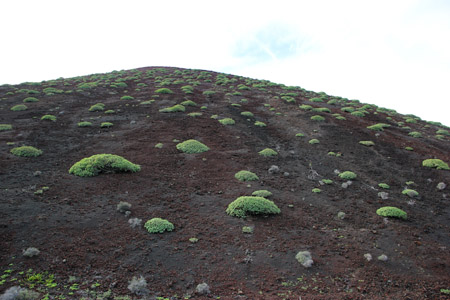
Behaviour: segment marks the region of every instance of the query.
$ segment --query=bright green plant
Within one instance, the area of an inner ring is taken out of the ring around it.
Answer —
[[[405,150],[409,151],[413,151],[414,149],[411,147],[407,146],[406,148],[405,146]]]
[[[312,139],[307,143],[312,144],[317,144],[321,142],[317,139]]]
[[[323,121],[325,120],[325,118],[319,115],[315,115],[310,118],[310,119],[316,121],[320,121],[318,122]]]
[[[211,96],[217,93],[214,91],[212,91],[208,90],[210,91],[205,91],[204,90],[203,95],[207,96]]]
[[[87,121],[81,121],[83,122],[79,122],[77,125],[80,127],[88,127],[92,126],[92,123]]]
[[[414,131],[409,133],[408,134],[408,135],[416,138],[421,138],[422,136],[423,135],[419,132]]]
[[[161,149],[163,147],[163,143],[157,143],[155,146],[155,148]]]
[[[369,146],[373,146],[376,144],[372,141],[360,141],[359,143],[366,146],[371,147]]]
[[[381,188],[385,189],[389,189],[390,187],[388,184],[384,183],[380,183],[377,185]]]
[[[306,136],[302,133],[298,133],[294,136],[299,137],[303,137]]]
[[[272,193],[270,191],[266,190],[257,190],[252,193],[252,196],[254,196],[266,198],[272,196]]]
[[[28,107],[26,105],[20,104],[18,105],[16,105],[10,108],[12,109],[9,110],[14,111],[22,111],[27,110]]]
[[[253,233],[253,227],[247,226],[243,226],[242,228],[242,232],[246,234],[250,234]]]
[[[55,117],[57,116],[47,114],[47,115],[42,116],[41,119],[42,120],[47,120],[55,122],[57,118]]]
[[[422,162],[422,165],[425,167],[435,168],[439,170],[441,169],[444,170],[450,170],[448,164],[443,161],[439,159],[427,159]]]
[[[371,126],[366,127],[368,128],[368,129],[376,131],[384,131],[384,128],[387,128],[391,126],[388,124],[383,123],[379,123]]]
[[[279,154],[274,150],[269,148],[265,148],[267,149],[264,149],[258,152],[261,155],[266,157],[275,156]]]
[[[185,106],[184,106],[180,104],[177,104],[171,107],[164,108],[159,110],[159,112],[167,113],[178,112],[185,112],[186,109]]]
[[[351,113],[355,111],[355,108],[351,107],[342,107],[341,110],[342,111],[346,112]]]
[[[10,124],[0,124],[0,131],[12,130],[12,125]]]
[[[227,210],[226,208],[226,213],[232,216],[244,218],[248,215],[260,215],[279,214],[280,210],[273,201],[266,199],[262,197],[250,196],[241,196],[229,204]]]
[[[254,117],[254,114],[253,113],[248,111],[243,111],[245,112],[241,112],[241,115],[247,117]]]
[[[241,170],[235,174],[235,178],[239,180],[240,181],[255,181],[259,180],[259,178],[256,174],[249,171],[243,170]]]
[[[103,113],[107,114],[113,114],[116,112],[113,110],[108,110]]]
[[[150,234],[151,233],[162,233],[166,231],[170,232],[174,230],[174,225],[170,222],[164,219],[160,218],[152,218],[146,222],[144,226]]]
[[[90,112],[103,111],[105,106],[103,103],[98,103],[96,104],[91,106],[89,109]]]
[[[318,188],[313,188],[312,191],[314,193],[321,193],[322,190]]]
[[[349,171],[344,171],[346,172],[343,172],[338,175],[341,179],[350,180],[356,179],[357,175],[353,172]]]
[[[11,153],[16,156],[25,157],[35,157],[40,156],[43,152],[43,151],[31,146],[20,146],[22,147],[17,147],[10,150]]]
[[[188,113],[188,116],[193,117],[203,116],[202,115],[202,113],[200,112],[191,112],[193,113]]]
[[[224,125],[234,125],[235,123],[235,121],[233,119],[229,118],[225,118],[218,121],[220,122],[220,123]]]
[[[120,98],[122,100],[134,100],[134,97],[133,96],[125,95]]]
[[[187,94],[192,94],[194,90],[194,88],[192,86],[188,85],[181,87],[181,90]]]
[[[202,143],[194,139],[190,139],[176,145],[176,148],[181,151],[185,153],[191,154],[198,153],[206,152],[206,151],[210,150],[210,148]]]
[[[24,103],[31,102],[38,102],[39,100],[37,98],[33,97],[28,97],[23,100]]]
[[[323,102],[323,99],[321,98],[315,97],[308,100],[311,102]]]
[[[100,126],[102,128],[108,128],[113,126],[113,123],[109,122],[102,122]]]
[[[443,135],[450,136],[450,132],[448,130],[440,129],[441,130],[437,130],[436,133],[438,135]]]
[[[77,176],[84,177],[90,177],[95,176],[101,173],[109,173],[128,172],[132,172],[132,173],[140,171],[140,165],[134,164],[120,156],[111,154],[97,154],[90,157],[83,159],[76,163],[69,169],[69,173]]]
[[[168,88],[159,88],[161,89],[157,89],[155,92],[155,93],[164,94],[171,94],[174,92]]]
[[[333,180],[327,179],[322,179],[322,182],[325,184],[332,184],[333,182]]]
[[[314,108],[313,110],[314,112],[318,112],[331,113],[331,110],[327,108],[323,107],[318,107],[320,108]]]
[[[350,114],[357,117],[363,117],[366,115],[361,111],[355,111]]]
[[[407,213],[399,208],[388,206],[385,207],[380,208],[375,212],[379,215],[385,217],[391,217],[405,219],[406,221],[407,217]]]
[[[300,105],[299,107],[300,109],[308,111],[313,109],[314,108],[310,105],[302,104],[304,105]]]
[[[191,100],[186,100],[180,103],[180,104],[184,106],[197,106],[197,103]]]
[[[143,101],[138,104],[142,105],[146,105],[154,103],[155,101],[156,100],[153,99],[149,100]]]
[[[403,193],[401,194],[406,195],[410,197],[416,197],[420,194],[418,192],[412,189],[406,189],[401,192]]]
[[[255,126],[262,127],[266,127],[267,125],[265,123],[258,121],[257,120],[254,124]]]

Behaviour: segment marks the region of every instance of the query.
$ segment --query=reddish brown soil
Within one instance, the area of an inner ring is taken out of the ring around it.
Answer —
[[[407,125],[423,134],[424,138],[413,138],[395,124],[404,119],[396,114],[389,121],[384,113],[371,113],[362,119],[340,111],[340,105],[307,102],[316,93],[301,91],[294,104],[273,98],[289,91],[278,85],[261,89],[238,90],[236,85],[246,83],[245,77],[225,86],[215,85],[217,73],[207,72],[189,96],[179,89],[188,82],[166,85],[175,93],[159,96],[151,105],[138,105],[142,101],[152,99],[163,77],[181,79],[185,76],[197,77],[201,71],[170,68],[147,75],[148,68],[124,72],[121,77],[136,76],[127,80],[128,90],[112,88],[102,79],[97,88],[77,92],[77,85],[83,80],[90,82],[100,80],[101,76],[56,80],[53,87],[73,92],[48,96],[38,93],[39,102],[26,104],[30,109],[14,113],[9,109],[28,96],[16,89],[42,90],[52,82],[37,85],[0,86],[0,124],[12,124],[14,130],[0,131],[0,271],[12,269],[16,272],[30,269],[54,274],[61,289],[50,291],[51,296],[65,294],[67,299],[78,299],[97,281],[102,291],[112,290],[113,295],[132,295],[126,286],[133,276],[145,276],[151,297],[161,296],[182,299],[184,295],[192,295],[192,299],[212,298],[229,299],[395,299],[449,299],[440,289],[450,289],[450,210],[448,188],[439,191],[436,186],[440,181],[450,185],[450,171],[425,168],[420,165],[425,158],[438,158],[450,163],[450,139],[438,140],[434,136],[438,127],[421,121]],[[69,168],[80,159],[99,153],[118,154],[142,167],[138,173],[106,174],[90,178],[81,178],[68,173]],[[241,219],[229,216],[224,212],[230,202],[257,189],[267,189],[273,193],[272,199],[281,209],[281,215]],[[132,215],[145,221],[154,217],[166,218],[176,226],[174,232],[150,235],[144,228],[130,228],[127,217],[115,210],[119,200],[132,203]],[[176,149],[174,140],[197,139],[210,147],[210,151],[199,154],[183,154]],[[374,212],[382,206],[396,206],[408,212],[408,220],[385,219]],[[21,145],[35,146],[45,152],[36,158],[16,157],[9,153],[10,148]],[[307,112],[298,109],[298,104],[326,107],[345,116],[347,121],[336,120],[331,114]],[[199,107],[187,107],[186,113],[160,113],[159,109],[179,103],[186,99],[194,100]],[[342,180],[333,172],[337,169],[354,171],[359,177],[346,190],[341,187]],[[261,179],[250,184],[237,181],[233,175],[239,170],[251,170]],[[301,250],[311,251],[314,265],[306,270],[294,257]],[[412,206],[409,198],[401,193],[407,181],[414,181],[412,188],[421,194]],[[79,278],[80,289],[70,296],[63,288],[70,275]],[[111,115],[87,110],[98,101],[117,112]],[[203,281],[210,285],[211,295],[203,297],[195,294],[195,287]],[[210,117],[214,114],[235,119],[236,125],[225,126]],[[279,154],[276,158],[263,158],[257,152],[267,147],[278,150]],[[36,247],[42,252],[38,257],[24,258],[21,251],[28,247]],[[378,197],[380,181],[390,185],[388,201]],[[393,125],[382,132],[371,131],[366,127],[381,122]],[[57,115],[57,122],[39,120],[44,113]],[[93,121],[92,128],[79,128],[76,124],[82,120]],[[0,293],[15,284],[9,277],[0,287]],[[242,234],[242,226],[254,226],[254,234]],[[377,145],[368,148],[359,144],[363,140],[373,140]],[[321,186],[318,181],[323,178],[333,179],[334,184]],[[269,175],[268,170],[273,164],[281,168],[279,173]],[[317,123],[309,118],[317,113],[327,120]],[[113,121],[114,127],[103,129],[98,125],[105,121]],[[256,117],[249,120],[239,114],[250,110]],[[40,195],[34,194],[42,185],[51,188]],[[186,114],[195,111],[204,112],[201,117],[191,117]],[[215,90],[217,94],[207,97],[201,93],[206,90]],[[267,127],[253,126],[255,120],[266,122]],[[336,218],[339,211],[347,213],[344,221]],[[132,95],[135,100],[119,100],[122,95]],[[310,138],[319,138],[320,144],[309,145]],[[387,261],[376,260],[381,253],[389,256]],[[319,195],[311,192],[315,186],[323,190]],[[370,252],[374,259],[369,262],[363,256]],[[339,157],[328,156],[329,151],[343,154]],[[320,176],[307,178],[313,169]],[[198,243],[189,243],[190,237],[198,237]],[[138,82],[148,84],[136,91]],[[242,97],[226,94],[241,91]],[[155,148],[156,143],[164,143],[163,149]],[[296,132],[303,132],[305,137],[295,137]],[[229,102],[240,103],[241,107],[231,106]],[[414,151],[403,150],[405,146],[413,147]],[[275,110],[263,107],[268,102]]]

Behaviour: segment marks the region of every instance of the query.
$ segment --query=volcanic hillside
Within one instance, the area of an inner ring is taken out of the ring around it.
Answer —
[[[143,68],[73,78],[0,86],[0,287],[0,299],[16,299],[13,294],[28,293],[27,299],[306,299],[448,299],[450,292],[450,217],[449,188],[450,136],[449,127],[411,115],[402,115],[393,110],[291,86],[214,72],[173,68]],[[156,234],[148,221],[155,218],[168,220],[156,226]]]

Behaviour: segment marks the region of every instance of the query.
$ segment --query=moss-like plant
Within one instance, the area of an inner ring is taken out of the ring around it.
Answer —
[[[207,90],[209,91],[205,91],[204,90],[203,95],[207,96],[211,96],[217,93],[214,91]]]
[[[262,197],[250,196],[241,196],[229,204],[227,210],[226,208],[226,213],[232,216],[244,218],[248,215],[260,215],[279,214],[280,210],[273,201],[266,199]]]
[[[409,151],[413,151],[414,149],[411,147],[407,146],[406,148],[405,146],[405,150]]]
[[[381,123],[377,123],[379,124],[375,124],[367,127],[368,129],[376,131],[384,131],[384,128],[387,128],[391,126],[389,124]]]
[[[373,146],[376,144],[372,141],[360,141],[359,143],[365,146],[371,147],[369,146]]]
[[[25,157],[35,157],[40,156],[43,152],[43,151],[31,146],[20,146],[22,147],[17,147],[10,150],[11,153],[16,156]]]
[[[107,114],[113,114],[116,112],[113,110],[108,110],[103,113]]]
[[[274,150],[269,148],[265,148],[267,149],[264,149],[258,152],[261,155],[266,157],[275,156],[279,154]]]
[[[254,227],[247,226],[243,226],[242,228],[242,232],[246,234],[252,234],[254,229],[252,228]]]
[[[33,102],[38,102],[39,100],[37,98],[33,97],[28,97],[23,100],[24,103]]]
[[[302,104],[304,105],[300,105],[299,108],[303,110],[308,111],[313,109],[314,108],[310,105]]]
[[[57,118],[56,117],[56,116],[48,114],[43,116],[42,115],[41,120],[47,120],[55,122]]]
[[[450,136],[450,132],[448,130],[440,129],[441,130],[437,130],[436,133],[438,135],[443,135]]]
[[[390,187],[388,184],[384,183],[380,183],[377,185],[381,188],[385,189],[389,189]]]
[[[109,122],[102,122],[100,127],[103,128],[108,128],[113,126],[113,123]]]
[[[322,179],[322,181],[324,184],[328,184],[328,185],[333,183],[333,180],[327,179]]]
[[[202,115],[202,113],[200,112],[191,112],[193,113],[188,113],[188,116],[193,117],[203,116]]]
[[[219,120],[220,123],[224,125],[234,125],[235,123],[235,121],[231,118],[226,118]]]
[[[159,88],[161,89],[157,89],[155,92],[155,93],[164,94],[171,94],[174,92],[168,88]]]
[[[247,117],[254,117],[254,114],[253,113],[248,111],[243,111],[245,112],[241,112],[241,115]]]
[[[258,121],[257,120],[254,124],[255,126],[262,127],[266,127],[267,126],[264,122]]]
[[[321,193],[322,190],[318,188],[313,188],[312,191],[314,193]]]
[[[257,190],[252,193],[252,196],[254,196],[266,198],[272,196],[272,193],[270,191],[266,190]]]
[[[69,169],[69,173],[77,176],[84,177],[90,177],[95,176],[102,173],[137,172],[141,169],[139,165],[131,163],[131,162],[120,156],[111,154],[98,154],[87,158],[85,158],[76,163]]]
[[[317,139],[312,139],[307,143],[312,144],[317,144],[321,142]]]
[[[149,100],[143,101],[138,104],[142,105],[146,105],[154,103],[155,101],[156,100],[153,99]]]
[[[134,97],[133,96],[125,95],[120,98],[122,100],[134,100]]]
[[[416,138],[421,138],[422,136],[423,135],[419,132],[415,131],[408,133],[408,135]]]
[[[184,106],[195,106],[193,107],[197,106],[197,103],[191,100],[186,100],[180,103],[180,104]]]
[[[343,107],[342,106],[341,111],[351,113],[355,111],[355,108],[351,107]]]
[[[146,222],[144,226],[150,234],[151,233],[162,233],[166,231],[170,232],[174,230],[174,225],[170,222],[164,219],[160,218],[152,218]]]
[[[323,99],[321,98],[315,97],[308,100],[311,102],[323,102]]]
[[[89,109],[90,112],[103,111],[105,106],[103,103],[98,103],[96,104],[91,106]]]
[[[181,151],[188,154],[201,153],[210,150],[210,148],[204,144],[194,139],[190,139],[176,145],[176,148]]]
[[[331,113],[331,110],[325,107],[317,107],[319,108],[314,108],[313,110],[314,112],[318,112]]]
[[[16,105],[10,108],[11,111],[22,111],[27,110],[28,107],[26,105],[20,104],[18,105]]]
[[[186,109],[185,106],[184,106],[180,104],[177,104],[171,107],[164,108],[159,110],[159,112],[167,113],[178,112],[185,112]]]
[[[425,167],[435,168],[439,170],[441,169],[444,170],[450,170],[449,165],[443,161],[439,159],[427,159],[422,162],[422,165]]]
[[[235,174],[235,178],[239,180],[240,181],[255,181],[259,180],[259,178],[256,174],[249,171],[243,170],[241,170]]]
[[[315,121],[319,121],[320,122],[325,120],[325,118],[319,115],[315,115],[310,118],[310,119]]]
[[[12,130],[12,125],[10,124],[0,124],[0,131]]]
[[[401,194],[406,195],[410,197],[416,197],[420,194],[418,192],[412,189],[406,189],[401,192],[403,193]]]
[[[406,221],[407,217],[407,213],[399,208],[388,206],[385,207],[380,208],[375,212],[379,215],[385,217],[391,217],[405,219]]]
[[[81,121],[83,122],[79,122],[77,125],[80,127],[88,127],[92,126],[92,123],[87,121]]]
[[[306,136],[302,133],[298,133],[294,136],[299,137],[303,137]]]
[[[366,115],[361,111],[355,111],[350,114],[357,117],[363,117]]]
[[[349,171],[344,171],[346,172],[343,172],[338,175],[341,179],[350,180],[356,179],[357,175],[353,172]]]

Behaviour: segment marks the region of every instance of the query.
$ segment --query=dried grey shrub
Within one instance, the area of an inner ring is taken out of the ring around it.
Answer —
[[[196,288],[196,293],[203,295],[209,294],[210,293],[210,289],[208,285],[209,284],[203,283],[199,284],[198,284]]]
[[[128,220],[128,222],[132,228],[139,227],[141,224],[142,223],[142,219],[136,218],[132,218]]]
[[[117,211],[118,211],[125,214],[126,213],[131,210],[131,206],[132,206],[131,204],[125,201],[120,201],[118,205],[117,203]]]
[[[278,166],[274,165],[273,165],[268,169],[268,173],[271,174],[275,174],[280,172],[280,170]]]
[[[13,286],[8,289],[1,295],[0,296],[0,300],[34,300],[39,298],[40,294],[31,290],[17,286]]]
[[[40,252],[37,248],[33,247],[30,247],[25,250],[23,250],[23,256],[28,257],[32,257],[36,256],[40,254]]]
[[[312,266],[313,262],[311,254],[309,251],[299,251],[295,257],[299,263],[300,263],[306,268],[308,268]]]
[[[382,197],[382,200],[387,200],[389,198],[389,194],[386,192],[379,192],[378,195],[381,199]]]
[[[141,276],[138,278],[134,276],[133,276],[132,280],[129,282],[128,289],[133,293],[139,296],[146,295],[150,292],[149,291],[147,288],[147,283],[144,277],[142,276]]]
[[[346,214],[345,213],[341,211],[342,212],[338,212],[337,217],[342,220],[345,218]]]
[[[367,261],[371,261],[372,259],[372,255],[370,253],[366,253],[365,255],[364,253],[364,257]]]

